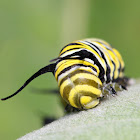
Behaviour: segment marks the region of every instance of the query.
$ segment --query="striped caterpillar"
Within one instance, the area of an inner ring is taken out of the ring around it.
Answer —
[[[50,61],[54,63],[48,65],[41,69],[28,79],[21,88],[17,90],[14,94],[13,94],[1,100],[6,100],[12,97],[18,93],[30,83],[34,79],[39,76],[48,72],[52,72],[57,80],[61,95],[64,100],[67,104],[67,105],[71,107],[79,110],[88,109],[92,108],[99,104],[100,99],[110,94],[116,94],[117,91],[121,91],[126,88],[129,79],[124,76],[124,62],[119,52],[114,48],[112,48],[110,44],[103,40],[94,38],[90,38],[92,39],[88,39],[78,40],[73,42],[67,45],[61,50],[58,58],[52,60]]]

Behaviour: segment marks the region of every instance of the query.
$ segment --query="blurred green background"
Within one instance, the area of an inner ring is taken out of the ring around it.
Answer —
[[[139,77],[140,66],[139,63],[140,58],[139,54],[140,50],[139,46],[140,42],[139,35],[140,37],[140,1],[136,0],[119,0],[115,1],[105,0],[34,0],[25,0],[21,1],[17,0],[0,0],[0,62],[1,66],[0,71],[0,96],[1,98],[9,95],[16,91],[31,75],[41,68],[49,64],[49,60],[57,57],[59,52],[63,46],[75,40],[91,37],[101,38],[107,41],[120,51],[124,59],[126,66],[126,75],[135,78]],[[59,96],[50,92],[46,92],[46,94],[38,90],[46,89],[47,90],[57,89],[57,83],[51,72],[36,79],[18,95],[11,99],[4,102],[0,101],[0,139],[5,140],[13,140],[22,136],[34,130],[42,127],[42,118],[44,115],[51,117],[53,116],[57,118],[63,116],[64,113],[61,105]]]

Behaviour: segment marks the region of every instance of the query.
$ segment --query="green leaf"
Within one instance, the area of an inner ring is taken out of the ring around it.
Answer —
[[[140,84],[136,84],[132,86],[126,91],[119,92],[115,97],[111,96],[110,96],[106,99],[105,99],[96,107],[92,109],[85,111],[83,111],[69,115],[63,117],[51,123],[40,129],[30,133],[18,139],[21,140],[56,140],[54,139],[61,140],[111,140],[109,139],[118,140],[139,140],[140,138]]]

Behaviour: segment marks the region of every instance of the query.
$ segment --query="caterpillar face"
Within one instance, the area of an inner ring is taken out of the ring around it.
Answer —
[[[124,63],[122,58],[120,54],[116,49],[112,48],[110,44],[103,40],[94,38],[90,39],[78,40],[73,42],[67,45],[61,50],[58,58],[51,60],[55,62],[41,69],[32,76],[26,81],[22,87],[13,94],[1,100],[5,100],[17,94],[24,88],[34,79],[40,75],[48,72],[52,72],[57,80],[61,95],[64,100],[71,106],[75,108],[81,109],[89,109],[94,107],[99,104],[100,98],[107,96],[109,94],[114,94],[118,91],[120,91],[126,87],[128,82],[128,79],[124,77]]]

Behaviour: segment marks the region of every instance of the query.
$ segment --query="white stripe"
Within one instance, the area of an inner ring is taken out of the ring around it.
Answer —
[[[81,56],[79,55],[74,55],[76,56],[71,56],[71,58],[77,58]]]
[[[68,51],[61,55],[60,58],[63,57],[68,56],[66,55],[70,55],[76,52],[78,52],[85,49],[82,49],[84,48],[80,49],[77,49]]]
[[[101,42],[99,42],[100,43],[107,49],[108,49],[112,51],[112,48],[111,48],[105,44]],[[103,48],[98,43],[94,42],[93,43],[100,48]],[[98,41],[97,41],[98,42]]]
[[[61,75],[58,76],[58,84],[63,78],[74,71],[79,68],[80,66],[74,66],[73,68],[70,69],[71,69],[63,73]],[[58,85],[59,85],[59,84]]]
[[[94,61],[88,58],[85,58],[84,60],[94,65],[95,64]]]
[[[83,43],[87,45],[88,45],[94,49],[96,51],[97,51],[98,54],[102,57],[102,56],[99,50],[93,45],[85,41],[78,41]]]

